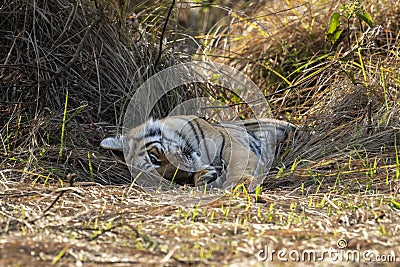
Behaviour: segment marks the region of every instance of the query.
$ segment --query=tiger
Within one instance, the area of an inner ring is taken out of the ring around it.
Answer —
[[[161,119],[150,119],[144,123],[130,130],[123,136],[106,138],[99,143],[102,148],[123,151],[124,145],[128,147],[124,152],[127,164],[160,176],[165,179],[181,186],[210,186],[216,188],[229,188],[240,182],[251,182],[255,176],[264,172],[267,167],[271,165],[274,158],[276,145],[288,139],[291,133],[297,130],[296,126],[288,122],[266,118],[224,122],[210,122],[205,119],[192,115],[180,115],[178,116],[171,116]]]

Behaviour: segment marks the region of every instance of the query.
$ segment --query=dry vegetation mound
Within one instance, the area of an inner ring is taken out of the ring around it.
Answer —
[[[92,162],[99,172],[95,176],[88,164],[90,150],[96,150],[105,130],[102,126],[115,124],[120,122],[127,104],[135,89],[158,69],[167,67],[175,62],[174,57],[169,50],[158,51],[156,40],[149,41],[152,33],[159,33],[156,28],[148,35],[134,19],[125,18],[133,25],[129,28],[117,20],[121,14],[115,12],[115,7],[94,1],[79,1],[57,0],[35,2],[22,0],[4,2],[0,8],[1,25],[0,54],[2,55],[0,83],[3,92],[0,96],[0,117],[2,150],[3,160],[0,166],[20,181],[20,175],[15,176],[15,171],[24,170],[44,175],[51,179],[62,178],[69,173],[76,173],[81,180],[95,179],[101,182],[112,182],[101,174],[105,167],[97,158],[92,158]],[[157,68],[152,64],[159,58]],[[125,172],[116,176],[126,177]],[[114,177],[116,183],[120,178]],[[149,8],[140,11],[147,12]],[[9,158],[19,159],[14,161]]]
[[[331,159],[336,163],[342,159],[358,158],[359,151],[389,160],[388,165],[395,164],[395,143],[399,136],[400,115],[399,110],[399,25],[397,21],[399,13],[398,1],[382,2],[364,1],[360,9],[374,16],[375,28],[370,28],[358,18],[346,17],[346,12],[350,12],[352,7],[358,6],[359,2],[290,1],[265,4],[262,0],[240,9],[229,9],[229,17],[220,23],[218,30],[206,36],[208,46],[201,49],[208,57],[241,70],[254,80],[264,91],[277,117],[292,121],[303,127],[303,134],[297,139],[295,149],[286,154],[283,163],[286,168],[295,161],[295,165],[302,161],[304,169],[310,164],[323,165]],[[326,38],[329,15],[340,10],[342,15],[340,19],[343,32],[340,40],[333,44]],[[288,182],[297,179],[290,174]]]

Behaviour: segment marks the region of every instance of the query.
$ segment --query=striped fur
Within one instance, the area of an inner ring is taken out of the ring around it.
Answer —
[[[281,121],[269,119],[260,119],[212,124],[203,119],[193,116],[172,116],[159,120],[151,119],[145,123],[129,131],[126,136],[119,138],[106,138],[101,142],[101,146],[107,149],[122,150],[124,144],[128,146],[128,154],[125,158],[129,164],[149,172],[157,173],[166,179],[182,185],[188,184],[196,186],[210,184],[215,187],[225,188],[241,181],[252,180],[253,176],[259,174],[272,163],[276,145],[287,139],[288,133],[297,129],[294,125]]]

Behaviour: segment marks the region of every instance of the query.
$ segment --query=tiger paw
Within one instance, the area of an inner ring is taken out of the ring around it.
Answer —
[[[194,182],[195,186],[203,186],[211,183],[218,179],[218,175],[215,169],[203,169],[195,174],[194,178]]]

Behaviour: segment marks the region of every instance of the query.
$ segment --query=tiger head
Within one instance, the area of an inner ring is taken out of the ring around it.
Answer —
[[[104,139],[100,145],[104,148],[122,151],[125,146],[125,156],[126,162],[132,166],[151,173],[160,175],[164,178],[180,185],[197,185],[196,181],[198,177],[210,172],[211,175],[216,178],[216,174],[209,171],[210,166],[202,164],[199,146],[188,141],[182,133],[177,129],[185,127],[175,120],[172,126],[167,120],[156,120],[150,119],[149,121],[129,131],[126,136],[114,138],[113,137]]]

